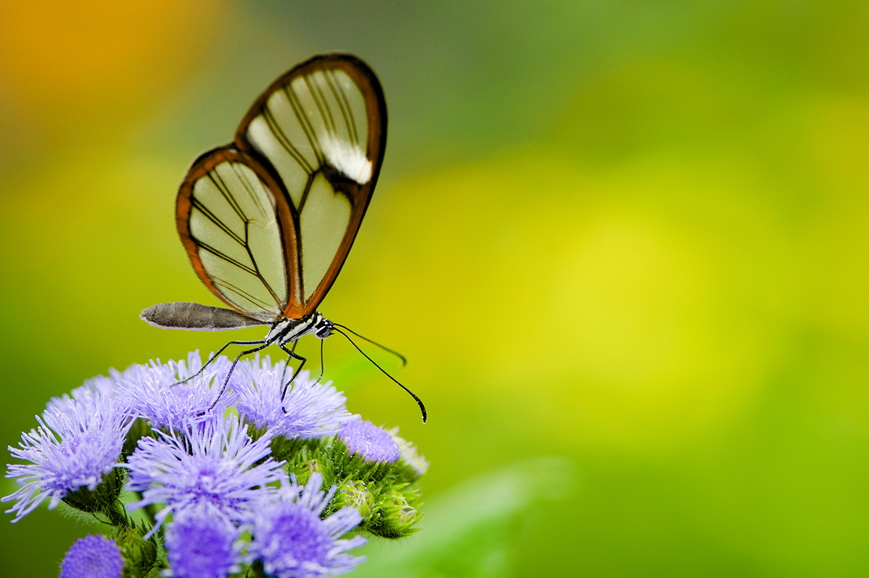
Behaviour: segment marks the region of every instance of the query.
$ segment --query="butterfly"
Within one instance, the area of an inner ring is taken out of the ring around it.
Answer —
[[[311,333],[322,340],[346,327],[330,322],[317,309],[342,268],[368,206],[380,172],[386,141],[387,114],[383,91],[375,74],[363,61],[347,53],[315,56],[284,73],[259,96],[242,120],[231,143],[207,151],[194,161],[180,186],[176,204],[176,219],[179,235],[198,277],[229,309],[193,303],[162,303],[145,309],[139,317],[150,324],[162,328],[217,331],[262,325],[270,327],[264,339],[256,341],[230,341],[218,353],[232,344],[255,346],[236,357],[229,374],[241,357],[275,344],[302,364],[306,361],[286,346]],[[417,396],[389,375],[418,402],[425,422],[426,408]]]

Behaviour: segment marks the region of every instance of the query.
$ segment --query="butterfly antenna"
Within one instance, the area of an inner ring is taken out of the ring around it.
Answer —
[[[400,359],[403,368],[407,363],[406,357],[396,351],[357,333],[346,326],[335,323],[333,323],[333,326],[341,328],[366,341],[394,355]]]
[[[409,389],[389,374],[370,357],[345,333],[339,329],[335,330],[345,337],[362,355],[385,375],[408,393],[417,403],[421,411],[423,424],[427,419],[427,412],[422,400]],[[355,336],[356,334],[351,331]]]
[[[325,340],[320,340],[320,352],[321,370],[319,375],[316,381],[317,384],[322,380],[324,373],[324,344]]]

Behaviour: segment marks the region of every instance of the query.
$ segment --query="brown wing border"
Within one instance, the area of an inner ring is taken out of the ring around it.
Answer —
[[[262,112],[269,97],[277,90],[289,84],[295,78],[321,70],[341,69],[355,82],[364,96],[368,121],[368,138],[366,155],[372,162],[372,176],[366,184],[362,185],[341,177],[337,170],[323,171],[334,189],[346,195],[351,203],[351,217],[337,252],[325,275],[307,301],[302,302],[304,293],[301,289],[301,275],[297,275],[300,292],[297,301],[289,298],[283,313],[288,317],[297,318],[314,312],[330,289],[346,260],[368,206],[380,172],[386,145],[387,114],[384,93],[377,77],[368,65],[356,56],[343,53],[332,53],[315,56],[297,65],[277,79],[259,96],[240,123],[235,136],[235,145],[250,156],[256,158],[275,183],[279,183],[279,189],[286,198],[292,215],[295,231],[298,231],[299,221],[289,195],[268,159],[263,157],[246,139],[245,134],[251,121]],[[297,250],[295,272],[300,274],[301,258]]]
[[[298,259],[293,260],[287,259],[287,255],[298,256],[298,241],[296,224],[288,198],[279,193],[283,188],[268,169],[262,166],[258,159],[230,144],[207,151],[198,157],[192,164],[180,186],[176,201],[176,222],[179,235],[197,275],[210,291],[232,309],[247,317],[261,321],[270,314],[275,314],[261,309],[260,314],[242,308],[225,297],[206,270],[199,254],[201,247],[191,234],[189,220],[193,205],[191,199],[196,182],[207,175],[210,171],[223,162],[240,163],[252,170],[274,197],[276,212],[284,255],[286,285],[288,292],[285,303],[276,303],[288,317],[301,318],[305,313],[304,309],[298,305],[301,301],[301,279]],[[265,286],[269,285],[261,279]]]

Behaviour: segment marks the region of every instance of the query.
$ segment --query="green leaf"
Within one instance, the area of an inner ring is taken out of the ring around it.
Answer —
[[[369,560],[358,567],[354,574],[355,578],[390,576],[395,577],[447,577],[451,578],[503,576],[509,570],[511,546],[521,522],[522,515],[527,512],[541,499],[564,499],[574,484],[575,475],[571,462],[562,458],[539,458],[511,466],[500,471],[474,479],[429,502],[420,532],[411,538],[387,542],[374,540],[362,550]]]

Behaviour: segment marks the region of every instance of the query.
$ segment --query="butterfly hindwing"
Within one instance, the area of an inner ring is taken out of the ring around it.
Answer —
[[[198,275],[208,288],[229,306],[250,318],[272,322],[287,302],[297,303],[300,298],[297,233],[290,207],[277,182],[252,156],[230,145],[207,152],[195,161],[182,184],[177,198],[176,215],[179,234]]]

